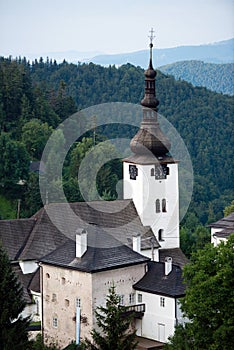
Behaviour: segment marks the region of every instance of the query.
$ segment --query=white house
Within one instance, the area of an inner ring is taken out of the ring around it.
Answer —
[[[215,247],[216,246],[221,242],[224,241],[224,243],[233,232],[234,234],[234,212],[232,212],[232,213],[225,217],[209,225],[211,229],[211,243],[213,243]]]

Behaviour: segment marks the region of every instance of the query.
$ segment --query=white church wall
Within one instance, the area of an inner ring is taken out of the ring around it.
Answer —
[[[138,175],[136,176],[136,180],[130,180],[129,169],[129,163],[124,162],[124,198],[127,199],[132,198],[142,222],[144,226],[149,225],[152,229],[162,248],[174,248],[179,247],[179,201],[178,178],[178,163],[168,164],[167,165],[169,169],[169,174],[166,179],[155,179],[155,176],[151,176],[151,169],[154,169],[154,165],[136,165],[138,170]],[[156,200],[159,200],[160,208],[160,212],[156,212]],[[162,203],[164,199],[166,202],[166,208],[164,213]],[[160,238],[159,229],[162,234]]]

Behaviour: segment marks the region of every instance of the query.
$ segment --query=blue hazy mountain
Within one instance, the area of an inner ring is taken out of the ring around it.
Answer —
[[[234,38],[228,40],[217,42],[212,44],[208,44],[193,46],[180,46],[172,48],[158,49],[157,48],[153,49],[154,65],[157,67],[162,66],[176,62],[180,61],[191,60],[198,60],[211,63],[230,63],[234,62]],[[107,54],[97,55],[85,61],[86,62],[91,62],[102,65],[120,65],[130,63],[136,66],[140,66],[145,68],[148,62],[149,53],[148,49],[134,52],[115,54]]]
[[[234,63],[218,64],[211,63],[207,63],[200,61],[193,61],[183,61],[174,63],[160,67],[159,66],[159,70],[165,74],[174,76],[177,80],[181,79],[191,83],[195,86],[202,86],[216,92],[232,95],[234,94]]]

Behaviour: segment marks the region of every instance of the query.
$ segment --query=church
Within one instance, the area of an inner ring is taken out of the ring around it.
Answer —
[[[179,198],[178,167],[179,161],[170,156],[170,140],[162,133],[157,117],[157,110],[159,102],[156,97],[155,86],[156,72],[153,67],[152,56],[153,43],[151,39],[149,65],[145,72],[145,94],[141,102],[142,108],[142,120],[140,128],[129,144],[133,153],[123,160],[123,199],[114,201],[93,201],[92,205],[88,202],[70,203],[70,207],[80,220],[76,227],[68,227],[74,234],[66,236],[51,222],[45,207],[28,219],[0,220],[0,238],[9,255],[12,265],[24,288],[24,293],[27,304],[24,314],[30,314],[35,321],[41,321],[41,330],[45,341],[57,343],[61,349],[73,341],[79,342],[90,335],[91,330],[96,327],[95,310],[98,306],[104,305],[109,287],[114,283],[122,304],[126,306],[135,313],[134,325],[140,345],[147,339],[160,347],[173,333],[177,324],[185,322],[181,313],[179,299],[185,295],[185,288],[182,277],[182,268],[188,261],[180,249],[179,228]],[[46,205],[54,210],[62,223],[68,217],[64,203],[50,203]],[[126,210],[120,211],[124,204]],[[148,349],[147,346],[140,349]]]

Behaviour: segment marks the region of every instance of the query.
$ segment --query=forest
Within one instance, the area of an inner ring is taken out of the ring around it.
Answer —
[[[193,84],[195,86],[202,86],[207,88],[213,91],[225,94],[234,95],[234,80],[233,82],[234,64],[232,63],[220,64],[208,63],[201,61],[191,60],[189,61],[184,61],[178,62],[163,66],[159,68],[163,73],[174,76],[177,80],[182,79]]]
[[[31,216],[42,207],[38,181],[38,172],[32,169],[32,162],[40,161],[42,153],[48,139],[57,126],[68,117],[77,111],[93,105],[109,102],[129,102],[139,104],[144,92],[144,72],[142,68],[128,64],[118,67],[113,66],[105,67],[93,64],[70,64],[65,61],[58,65],[56,61],[39,59],[31,63],[24,58],[13,59],[1,57],[0,62],[0,182],[0,214],[2,219]],[[156,82],[157,97],[160,101],[159,110],[179,132],[187,147],[192,160],[194,176],[194,186],[192,199],[188,212],[182,222],[181,235],[187,247],[195,244],[202,245],[208,238],[208,229],[204,226],[222,217],[224,208],[230,204],[233,198],[233,180],[232,176],[233,166],[233,97],[213,92],[201,87],[195,87],[184,81],[177,81],[171,76],[167,76],[158,71]],[[83,201],[76,178],[77,170],[83,157],[93,146],[93,135],[90,131],[77,140],[71,148],[66,158],[63,171],[63,187],[68,201]],[[98,174],[97,183],[98,192],[104,199],[111,200],[116,198],[115,185],[122,176],[122,164],[120,160],[114,160],[104,165]],[[96,143],[108,139],[108,134],[103,135],[101,130],[97,130]],[[60,134],[61,142],[66,142],[64,135]],[[20,202],[20,213],[16,211]],[[121,135],[117,128],[117,137]],[[190,247],[186,253],[190,255]],[[199,243],[196,239],[200,234]],[[133,132],[131,128],[129,135]]]

